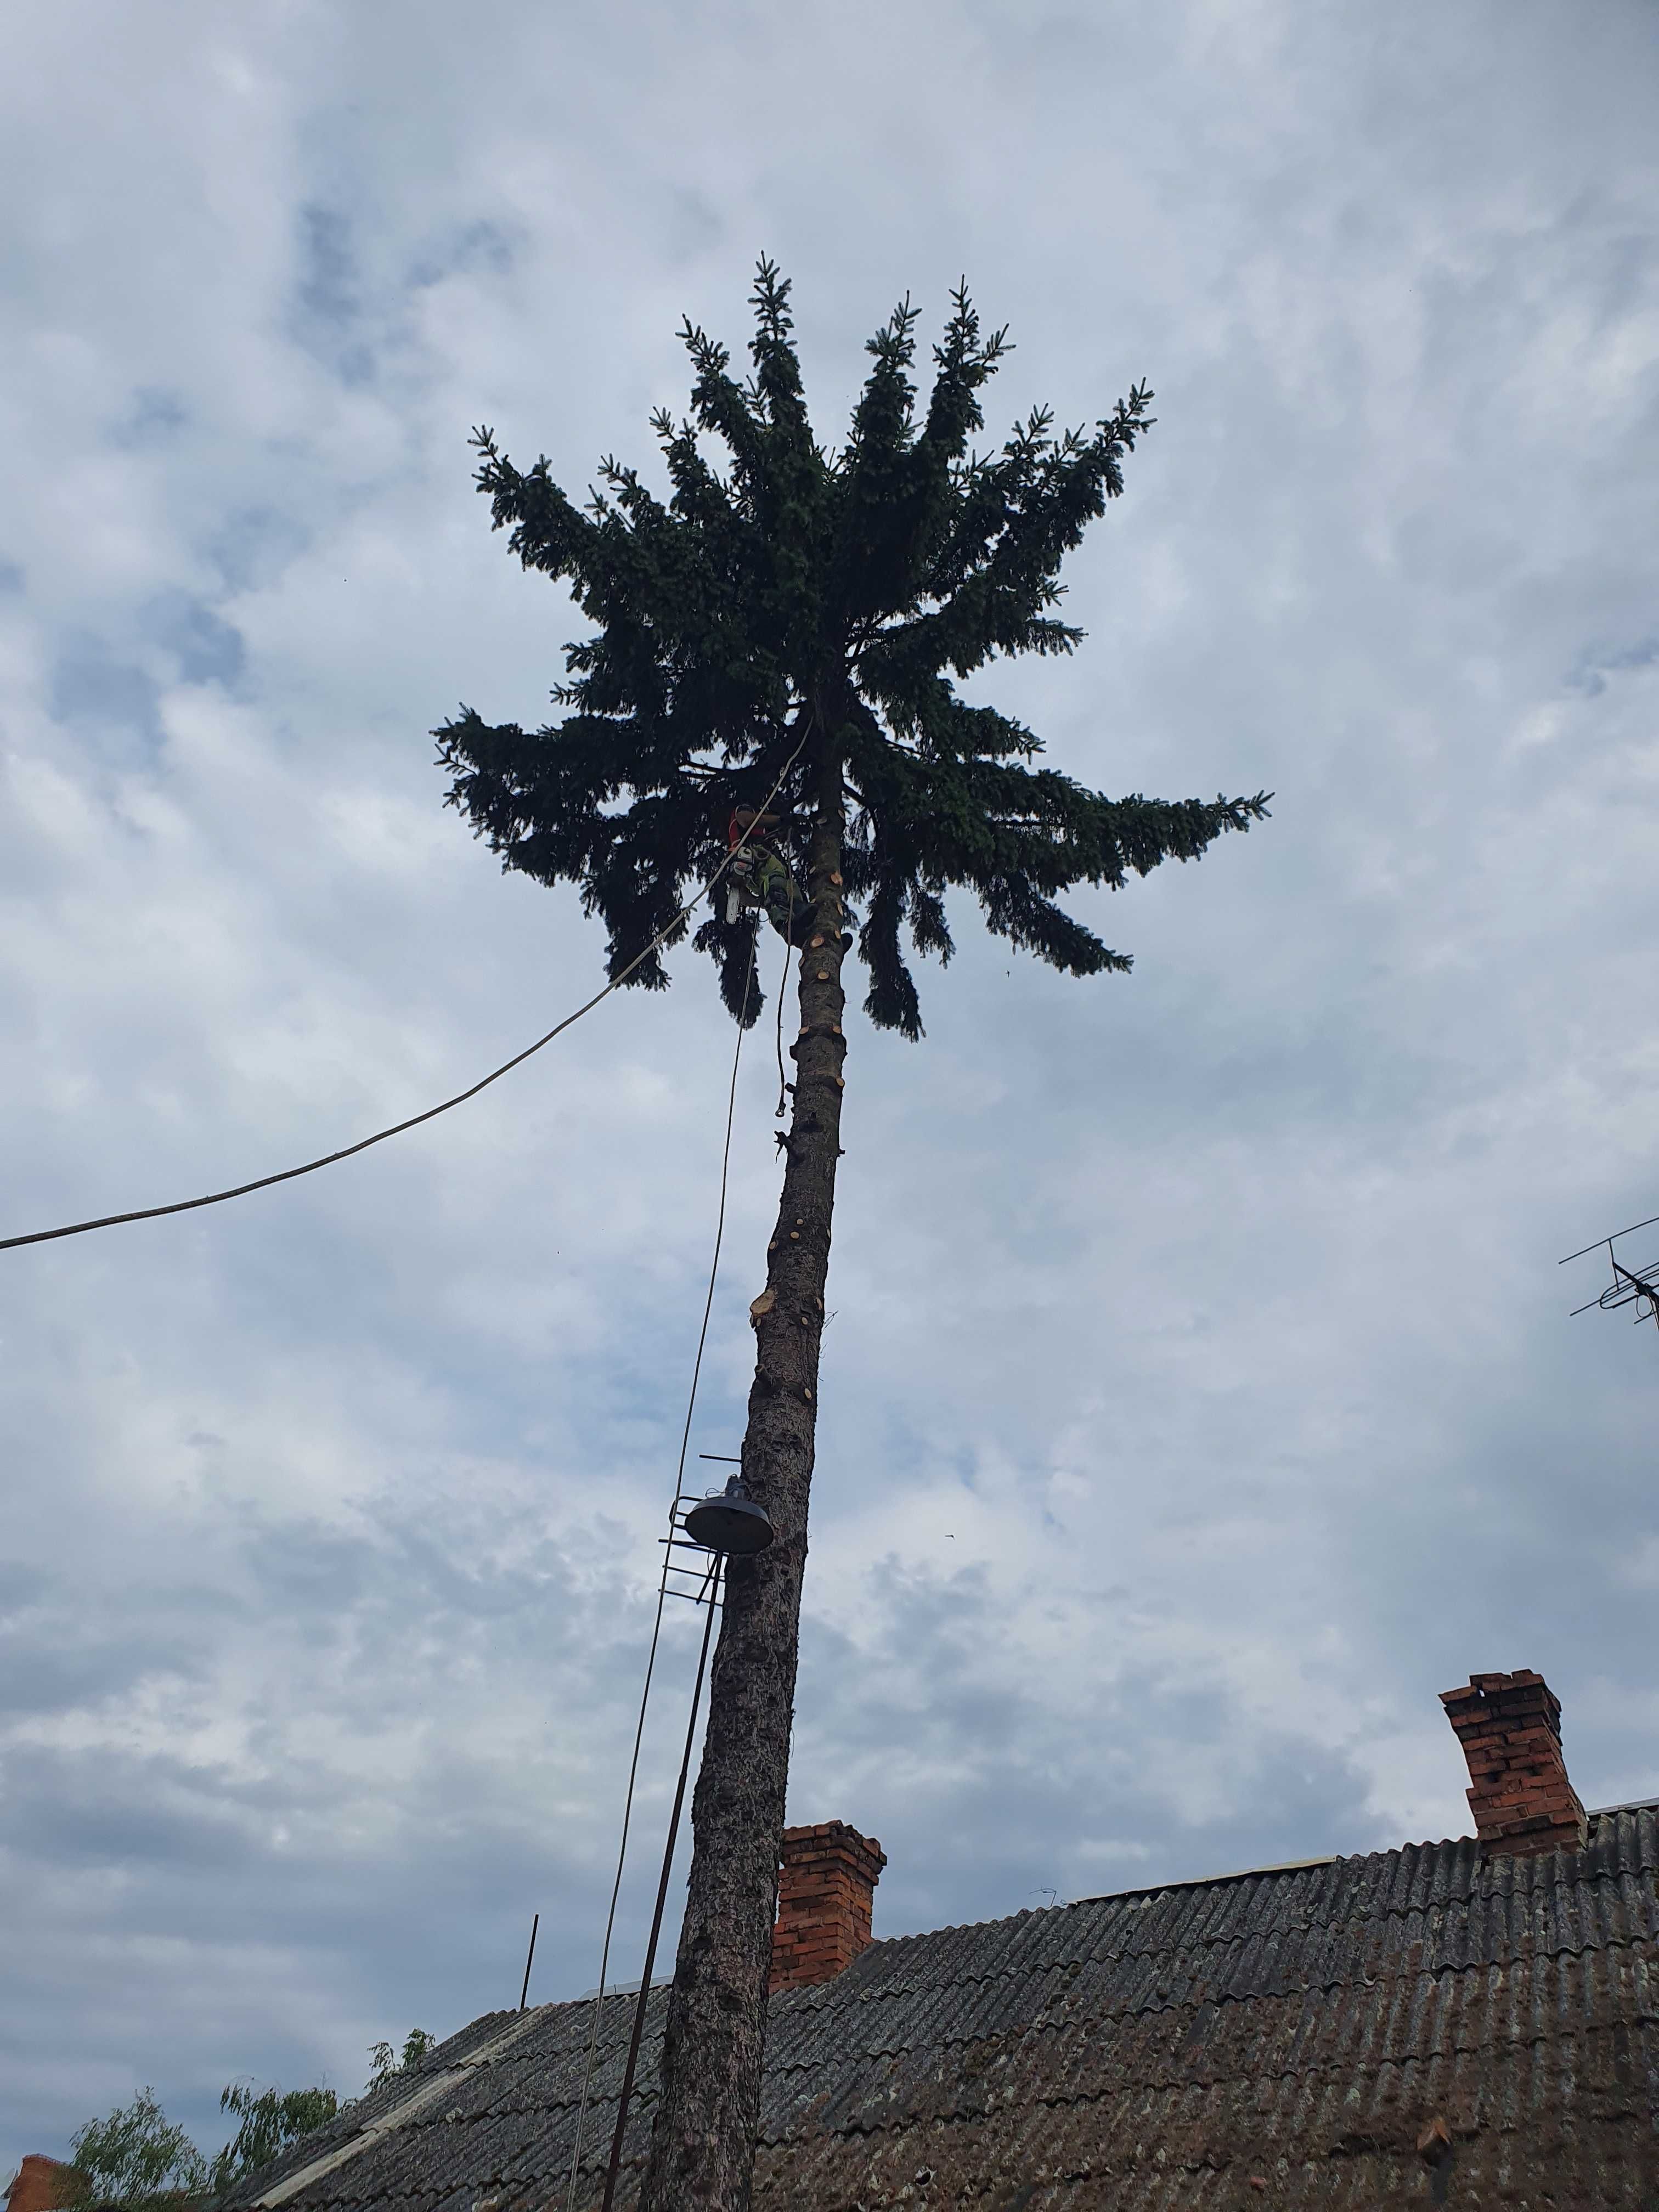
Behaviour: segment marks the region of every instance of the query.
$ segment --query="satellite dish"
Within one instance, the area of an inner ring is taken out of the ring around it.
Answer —
[[[689,1539],[708,1550],[734,1556],[751,1556],[769,1547],[775,1533],[765,1509],[750,1497],[740,1474],[731,1477],[723,1492],[710,1492],[686,1512],[683,1525]]]

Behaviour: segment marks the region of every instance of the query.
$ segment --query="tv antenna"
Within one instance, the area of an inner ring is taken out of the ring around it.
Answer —
[[[1659,1217],[1651,1217],[1569,1255],[1559,1264],[1565,1265],[1605,1246],[1613,1279],[1599,1297],[1572,1310],[1574,1316],[1594,1307],[1610,1312],[1634,1304],[1637,1310],[1632,1319],[1637,1324],[1651,1318],[1659,1325],[1659,1259],[1640,1267],[1626,1267],[1614,1249],[1618,1239],[1659,1224]]]

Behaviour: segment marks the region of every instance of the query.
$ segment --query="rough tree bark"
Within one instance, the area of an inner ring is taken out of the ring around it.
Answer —
[[[744,1481],[775,1522],[775,1542],[757,1558],[730,1562],[711,1684],[709,1720],[693,1804],[693,1857],[660,2068],[660,2090],[639,2212],[747,2212],[758,2120],[772,1931],[785,1806],[832,1212],[840,1146],[843,1031],[842,767],[834,713],[816,715],[815,810],[807,881],[810,928],[800,957],[796,1079],[782,1194],[763,1289],[750,1307],[758,1347],[742,1457]]]

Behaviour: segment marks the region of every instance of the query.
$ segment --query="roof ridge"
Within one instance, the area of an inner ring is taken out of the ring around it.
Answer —
[[[1136,1897],[1154,1897],[1178,1890],[1219,1887],[1263,1875],[1304,1872],[1328,1866],[1378,1859],[1401,1859],[1410,1853],[1440,1853],[1465,1844],[1476,1849],[1480,1868],[1489,1872],[1498,1864],[1534,1865],[1563,1854],[1580,1857],[1589,1856],[1594,1846],[1589,1843],[1580,1850],[1558,1845],[1557,1851],[1522,1857],[1480,1852],[1477,1837],[1462,1836],[1408,1843],[1368,1852],[1336,1853],[1202,1877],[1178,1877],[1158,1883],[1134,1885],[1120,1891],[1092,1893],[1048,1907],[1021,1908],[1014,1913],[875,1938],[860,1956],[891,1944],[918,1942],[1012,1923],[1024,1918],[1035,1918]],[[1586,1811],[1589,1820],[1659,1808],[1659,1798]],[[1584,1882],[1623,1879],[1621,1869],[1594,1866],[1577,1877]],[[1386,1906],[1377,1917],[1392,1917],[1400,1910],[1423,1909]]]
[[[1164,1882],[1134,1885],[1120,1892],[1097,1893],[1070,1901],[1072,1905],[1101,1902],[1117,1897],[1156,1894],[1172,1889],[1216,1887],[1261,1875],[1299,1872],[1339,1863],[1350,1857],[1394,1855],[1407,1850],[1440,1846],[1396,1846],[1392,1852],[1376,1854],[1334,1853],[1202,1876],[1173,1878]]]
[[[477,2069],[493,2063],[532,2023],[538,2008],[506,2014],[513,2025],[482,2040],[469,2051],[442,2065],[424,2066],[404,2094],[386,2105],[374,2118],[362,2120],[350,2132],[334,2137],[328,2148],[313,2147],[312,2154],[282,2170],[276,2160],[265,2170],[274,2177],[253,2195],[239,2187],[236,2195],[246,2207],[275,2207],[375,2145],[382,2137],[404,2127],[437,2100],[441,2094]],[[301,2154],[306,2147],[303,2137],[292,2148]],[[504,2015],[499,2012],[483,2017],[497,2021]]]

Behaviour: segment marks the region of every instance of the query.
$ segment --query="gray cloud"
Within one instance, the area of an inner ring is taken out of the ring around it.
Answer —
[[[375,350],[365,333],[365,308],[349,216],[336,209],[310,205],[301,210],[299,264],[295,289],[294,332],[299,343],[349,386],[370,383],[376,374]]]
[[[240,595],[273,585],[285,568],[310,548],[311,532],[297,517],[268,507],[256,506],[229,514],[216,526],[205,550],[225,590]]]
[[[127,410],[112,433],[114,443],[124,448],[138,450],[167,444],[189,422],[188,410],[177,394],[164,388],[145,387],[133,392]]]
[[[70,640],[52,673],[50,710],[58,720],[88,724],[104,744],[124,754],[130,747],[155,748],[162,738],[158,714],[160,685],[143,666],[121,658],[106,641],[83,633]]]
[[[184,592],[171,592],[161,594],[143,611],[143,623],[149,634],[174,658],[179,679],[187,684],[214,682],[234,686],[243,673],[246,658],[245,641],[238,629],[221,618],[210,605]]]

